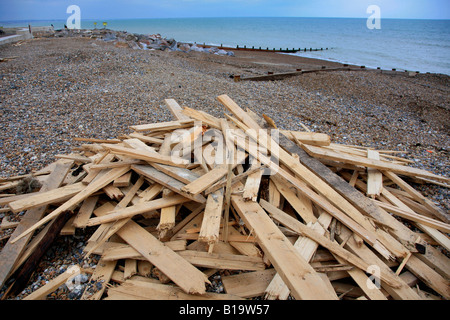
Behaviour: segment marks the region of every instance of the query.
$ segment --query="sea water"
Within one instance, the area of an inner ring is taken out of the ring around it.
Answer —
[[[346,18],[244,18],[182,18],[148,19],[106,20],[107,28],[143,34],[153,34],[158,33],[167,38],[173,38],[179,42],[185,42],[232,47],[241,46],[274,49],[323,48],[323,51],[296,52],[296,55],[364,66],[371,68],[391,69],[450,74],[450,20],[427,20],[381,19],[380,29],[368,29],[366,19]],[[28,22],[18,22],[0,23],[5,26],[30,24],[37,26],[53,24],[57,28],[63,28],[65,21],[32,21]],[[103,28],[103,20],[81,20],[81,28],[94,28],[94,22],[98,22],[96,28]]]

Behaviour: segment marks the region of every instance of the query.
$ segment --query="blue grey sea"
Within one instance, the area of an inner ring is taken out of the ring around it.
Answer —
[[[391,69],[450,74],[450,20],[427,20],[381,19],[379,29],[368,29],[367,19],[349,18],[242,18],[186,18],[103,20],[81,20],[81,28],[94,28],[94,22],[98,22],[96,28],[103,28],[102,22],[108,22],[106,28],[144,34],[160,33],[163,37],[172,38],[180,42],[193,42],[232,47],[240,46],[270,48],[324,48],[329,50],[294,53],[297,55],[365,66],[374,68]],[[37,26],[53,24],[57,28],[63,28],[65,21],[56,19],[55,21],[26,21],[0,22],[4,26],[19,26],[31,24]]]

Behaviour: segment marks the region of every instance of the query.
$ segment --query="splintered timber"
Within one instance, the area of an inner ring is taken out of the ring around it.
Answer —
[[[411,161],[392,155],[392,151],[333,143],[328,134],[312,132],[303,124],[304,131],[284,130],[267,115],[259,115],[253,110],[244,110],[225,94],[217,98],[226,111],[221,119],[199,110],[181,106],[173,99],[164,100],[173,117],[172,121],[132,125],[129,132],[114,139],[76,138],[78,144],[70,154],[58,155],[55,162],[29,175],[0,179],[0,188],[5,194],[0,197],[1,212],[11,217],[23,212],[16,222],[2,219],[1,230],[15,230],[6,236],[6,243],[0,253],[0,282],[9,286],[3,298],[17,296],[27,284],[46,250],[60,236],[68,237],[95,228],[83,250],[83,260],[97,254],[100,260],[93,270],[76,264],[23,299],[44,299],[64,283],[73,288],[74,271],[89,276],[89,282],[82,287],[81,299],[238,300],[257,298],[268,299],[329,300],[350,299],[389,300],[449,299],[449,258],[442,252],[450,250],[448,213],[412,186],[411,182],[449,187],[449,178],[411,166]],[[179,308],[179,313],[212,316],[217,312],[224,314],[267,314],[269,305],[230,304],[219,308],[188,304]],[[26,192],[16,192],[19,185],[27,185]]]

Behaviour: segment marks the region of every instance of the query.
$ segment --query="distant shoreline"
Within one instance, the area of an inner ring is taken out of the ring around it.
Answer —
[[[311,48],[316,49],[323,48],[325,52],[300,52],[295,55],[329,61],[357,65],[364,65],[369,68],[389,70],[416,71],[450,75],[450,62],[445,60],[445,53],[444,49],[448,42],[445,37],[449,20],[395,19],[383,19],[382,31],[368,31],[364,18],[253,18],[194,18],[106,19],[108,29],[136,34],[159,33],[168,38],[173,38],[180,42],[204,44],[212,46],[222,46],[230,48],[240,47],[284,48]],[[23,25],[29,22],[36,25],[53,23],[56,29],[63,29],[66,20],[31,21],[9,22]],[[97,21],[97,30],[103,28],[101,19],[82,19],[82,29],[95,30],[92,23]],[[427,29],[419,24],[429,20],[434,29],[438,26],[435,32],[428,31],[418,35],[416,30]],[[287,30],[286,21],[292,21],[292,28]],[[325,53],[327,46],[330,50]],[[393,31],[396,27],[399,31]],[[386,38],[385,34],[391,34]]]

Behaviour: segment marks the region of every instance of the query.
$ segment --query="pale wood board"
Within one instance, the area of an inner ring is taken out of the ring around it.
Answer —
[[[244,298],[252,298],[262,296],[264,293],[266,288],[276,273],[276,271],[273,267],[262,271],[257,271],[242,273],[234,275],[224,276],[221,279],[223,283],[225,289],[227,293],[235,295]]]
[[[80,274],[81,270],[77,264],[68,268],[65,272],[53,279],[48,282],[43,286],[38,289],[25,297],[21,300],[45,300],[46,296],[54,291],[63,284],[70,280],[70,278],[74,277],[79,274]]]
[[[122,285],[108,289],[109,296],[104,300],[240,300],[243,298],[229,294],[220,294],[208,292],[201,295],[188,294],[182,291],[181,289],[174,286],[148,282],[131,280],[127,280]]]
[[[314,300],[333,300],[337,299],[334,292],[330,292],[323,281],[314,270],[297,252],[293,246],[286,238],[261,207],[257,203],[244,201],[241,196],[232,196],[232,203],[241,217],[249,228],[256,234],[259,244],[275,268],[289,288],[290,292],[296,299],[305,300],[311,299]]]
[[[128,223],[116,232],[122,238],[150,262],[160,270],[175,283],[185,292],[191,294],[205,294],[205,282],[209,282],[202,272],[201,272],[191,264],[184,259],[145,230],[131,219]]]
[[[138,165],[133,165],[132,169],[138,173],[143,175],[156,182],[187,198],[197,202],[204,203],[207,201],[201,194],[193,195],[183,192],[182,188],[187,185],[185,184],[162,172],[161,172],[150,166]]]

